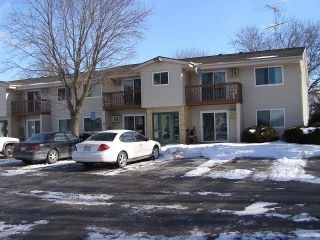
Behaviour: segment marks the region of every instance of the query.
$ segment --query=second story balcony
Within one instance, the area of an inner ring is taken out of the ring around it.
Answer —
[[[33,100],[31,101],[25,100],[23,101],[13,101],[11,106],[12,108],[12,115],[17,116],[40,115],[43,114],[50,114],[50,101],[48,100]]]
[[[231,83],[216,84],[206,85],[202,85],[186,86],[185,90],[186,100],[186,105],[206,105],[231,104],[242,103],[242,87],[241,83],[235,82],[229,82]]]
[[[135,90],[131,90],[133,91],[128,91],[108,92],[104,92],[103,95],[103,107],[105,111],[111,110],[126,109],[134,109],[141,108],[141,91]]]

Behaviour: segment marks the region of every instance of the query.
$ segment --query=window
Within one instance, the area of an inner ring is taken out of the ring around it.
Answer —
[[[153,73],[153,84],[156,85],[167,85],[168,83],[169,77],[169,73],[167,72],[161,72],[159,73]]]
[[[72,98],[71,97],[71,93],[66,90],[66,88],[58,88],[58,100],[61,101],[68,99]]]
[[[69,132],[71,129],[71,120],[69,119],[62,119],[64,120],[59,120],[59,131],[62,132]]]
[[[124,128],[130,130],[134,130],[138,132],[143,135],[145,135],[145,117],[142,115],[134,115],[130,116],[124,116]]]
[[[267,68],[256,68],[255,71],[256,85],[266,85],[277,84],[281,84],[283,83],[282,74],[282,67],[271,67]]]
[[[99,83],[91,83],[90,85],[90,89],[88,94],[87,97],[100,97],[101,95],[101,84]],[[85,89],[85,87],[87,86],[83,85],[83,89]]]
[[[90,132],[101,131],[102,129],[102,122],[101,118],[97,118],[94,120],[89,119],[91,118],[84,118],[84,131],[86,132]]]
[[[257,113],[257,125],[264,125],[273,127],[277,128],[278,127],[284,127],[284,110],[279,109],[277,110],[258,110]]]

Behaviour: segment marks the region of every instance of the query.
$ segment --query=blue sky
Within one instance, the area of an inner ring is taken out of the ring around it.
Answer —
[[[148,6],[153,6],[153,13],[148,17],[146,24],[146,29],[144,38],[137,45],[136,52],[136,56],[128,61],[128,63],[136,63],[146,61],[156,56],[163,56],[172,57],[175,53],[177,49],[184,49],[195,48],[203,50],[210,54],[230,53],[234,52],[229,43],[230,40],[241,27],[249,25],[256,25],[257,27],[264,28],[273,22],[273,14],[265,5],[274,5],[282,9],[284,15],[290,17],[294,16],[299,19],[306,20],[320,21],[320,0],[218,0],[139,0],[144,2]],[[16,0],[0,0],[0,24],[6,16],[12,5],[16,4]],[[0,80],[4,80],[13,79],[8,74],[0,73]],[[4,52],[0,47],[0,59]]]
[[[301,20],[308,19],[315,21],[320,21],[320,0],[271,0],[267,1],[263,0],[145,0],[148,6],[153,6],[153,14],[148,18],[147,25],[147,30],[145,33],[145,37],[137,46],[137,53],[132,62],[139,62],[148,60],[158,55],[170,57],[173,56],[177,49],[182,49],[195,48],[203,50],[211,54],[230,53],[234,52],[229,43],[230,40],[241,27],[249,25],[254,25],[263,28],[272,23],[273,19],[273,14],[265,5],[267,4],[276,6],[283,10],[285,16],[294,16]]]

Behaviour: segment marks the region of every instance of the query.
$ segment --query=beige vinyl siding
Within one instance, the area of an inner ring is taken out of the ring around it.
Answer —
[[[59,87],[53,87],[48,89],[47,97],[50,101],[51,105],[51,115],[52,131],[59,131],[59,120],[64,119],[70,119],[70,114],[68,109],[66,103],[62,101],[58,101],[57,93]],[[102,117],[102,128],[104,131],[106,125],[104,116],[103,111],[102,97],[90,97],[85,99],[83,106],[80,113],[79,120],[79,133],[84,132],[84,118],[90,118],[90,112],[96,112],[96,118]]]
[[[300,65],[293,63],[281,65],[283,73],[283,84],[279,85],[274,85],[256,86],[254,74],[256,68],[252,67],[240,68],[240,80],[243,85],[243,114],[242,112],[243,120],[243,129],[256,124],[256,111],[259,110],[284,109],[285,113],[285,127],[277,129],[280,134],[282,134],[284,129],[290,126],[303,124],[303,116],[301,86],[301,78]],[[260,67],[280,66],[279,65],[264,65]]]
[[[162,63],[154,63],[149,65],[142,69],[141,73],[142,85],[142,108],[166,107],[175,106],[180,106],[184,104],[184,87],[182,83],[182,77],[183,77],[181,65],[172,63],[160,62]],[[153,85],[153,73],[158,73],[161,72],[168,72],[169,76],[168,85]]]
[[[7,108],[6,90],[6,87],[1,85],[0,86],[0,103],[1,101],[0,108],[0,116],[6,116],[8,115]]]

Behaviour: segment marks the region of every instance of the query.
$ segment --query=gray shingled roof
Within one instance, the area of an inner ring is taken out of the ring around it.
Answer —
[[[208,56],[191,58],[179,59],[188,62],[192,62],[206,64],[210,63],[227,62],[231,62],[246,61],[250,60],[250,58],[262,57],[267,56],[271,56],[273,55],[279,57],[281,57],[302,56],[303,53],[305,48],[301,47],[296,48],[279,49],[275,50],[269,50],[253,52],[241,52],[234,54],[221,54],[212,56]]]
[[[191,58],[178,59],[174,59],[175,60],[205,64],[211,64],[225,62],[225,63],[232,62],[237,62],[248,61],[252,58],[272,56],[285,57],[302,56],[303,52],[304,52],[305,48],[301,47],[295,48],[289,48],[285,49],[269,50],[253,52],[241,52],[233,54],[222,54],[210,56],[197,57]],[[97,71],[96,75],[102,75],[118,73],[123,74],[131,72],[134,67],[140,65],[140,63],[136,64],[132,64],[119,66],[104,70]],[[26,85],[34,83],[49,83],[59,81],[54,77],[41,77],[39,78],[34,78],[18,80],[10,81],[8,83],[16,85]],[[168,59],[172,59],[174,58],[166,58]]]

